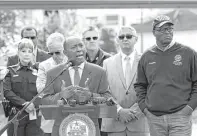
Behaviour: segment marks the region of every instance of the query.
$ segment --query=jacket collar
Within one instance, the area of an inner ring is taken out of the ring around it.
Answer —
[[[21,69],[26,66],[23,65],[19,62],[20,63],[16,64],[16,71],[20,70]],[[27,67],[27,69],[31,70],[32,72],[33,70],[33,66],[31,62],[30,62]]]
[[[100,55],[100,49],[98,49],[98,51],[93,61],[92,62],[94,62],[98,60]],[[89,62],[91,62],[89,55],[90,54],[86,53],[86,60]]]
[[[98,64],[98,65],[102,62],[103,58],[107,55],[106,54],[103,50],[99,48],[94,60],[91,62],[89,56],[87,52],[86,55],[86,61],[90,63]]]

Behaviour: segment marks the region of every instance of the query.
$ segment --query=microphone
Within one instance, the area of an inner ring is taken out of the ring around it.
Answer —
[[[71,59],[67,61],[66,66],[68,67],[73,66],[73,60]]]
[[[70,67],[73,66],[73,60],[71,59],[69,60],[64,64],[63,65],[64,68],[63,69],[58,75],[59,76],[60,75],[66,70]]]

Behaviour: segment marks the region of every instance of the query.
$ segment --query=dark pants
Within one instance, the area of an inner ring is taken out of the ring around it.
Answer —
[[[51,136],[51,133],[44,133],[43,136]]]
[[[98,120],[99,126],[99,130],[101,130],[102,118],[99,118]],[[103,136],[108,136],[107,133],[107,132],[100,131],[100,135]]]
[[[43,134],[43,132],[41,128],[40,129],[41,121],[41,117],[39,116],[38,115],[36,120],[29,120],[29,116],[27,114],[23,113],[17,118],[20,120],[17,128],[17,136],[42,136]],[[8,136],[14,136],[14,125],[12,122],[8,127],[7,132]],[[13,115],[8,118],[10,121],[12,117],[13,119]],[[25,116],[26,114],[27,116],[21,120],[20,119]]]

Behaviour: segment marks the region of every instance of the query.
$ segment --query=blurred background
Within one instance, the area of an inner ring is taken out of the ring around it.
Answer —
[[[55,32],[59,32],[63,34],[67,37],[71,35],[80,35],[87,26],[91,25],[95,26],[99,29],[101,38],[100,39],[100,47],[107,52],[113,54],[117,53],[119,49],[116,40],[116,33],[119,26],[126,25],[130,25],[136,28],[139,38],[136,47],[137,51],[142,53],[154,44],[155,40],[152,34],[152,22],[155,17],[160,14],[165,14],[169,16],[175,24],[175,28],[174,39],[179,42],[191,47],[192,48],[197,51],[197,9],[184,8],[170,9],[164,9],[166,8],[158,9],[157,8],[151,9],[145,9],[147,8],[140,9],[134,8],[136,9],[88,9],[46,10],[0,10],[0,66],[6,66],[7,57],[11,56],[17,53],[17,43],[21,38],[20,34],[21,30],[24,26],[30,25],[36,27],[38,31],[39,44],[39,48],[43,49],[47,51],[46,44],[46,39],[50,34]],[[194,111],[193,119],[194,125],[193,136],[197,136],[197,115]],[[7,122],[3,114],[2,109],[0,109],[0,128]]]
[[[100,47],[104,50],[112,54],[116,54],[118,50],[118,46],[116,43],[116,32],[118,27],[122,25],[130,25],[136,28],[139,38],[136,48],[139,52],[143,53],[146,49],[152,46],[155,42],[154,38],[152,34],[152,22],[155,17],[159,14],[165,14],[171,17],[175,25],[175,31],[174,38],[178,41],[196,50],[197,50],[197,40],[194,39],[197,37],[197,9],[180,8],[176,9],[155,9],[148,9],[142,8],[144,9],[88,9],[48,10],[0,10],[0,66],[5,64],[7,57],[16,54],[17,50],[16,44],[20,39],[20,32],[23,27],[27,25],[35,26],[38,31],[39,44],[39,48],[43,49],[47,51],[46,44],[46,39],[51,33],[58,32],[62,33],[66,37],[70,35],[80,35],[87,26],[91,25],[95,26],[99,29],[101,37],[100,40]]]

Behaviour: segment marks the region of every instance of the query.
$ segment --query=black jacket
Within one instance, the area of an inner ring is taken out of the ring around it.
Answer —
[[[99,49],[97,54],[94,60],[92,62],[90,59],[87,53],[86,54],[86,58],[87,62],[88,62],[98,65],[102,67],[103,65],[103,61],[108,58],[111,57],[111,54],[110,54],[106,52],[101,49]]]

